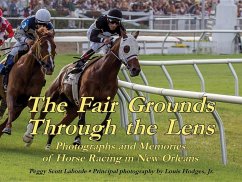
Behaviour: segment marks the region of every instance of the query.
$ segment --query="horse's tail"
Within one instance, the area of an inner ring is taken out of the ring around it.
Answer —
[[[69,63],[68,65],[64,66],[60,71],[58,75],[55,79],[51,84],[51,86],[54,85],[60,85],[61,83],[61,81],[66,72],[66,71],[70,65]]]

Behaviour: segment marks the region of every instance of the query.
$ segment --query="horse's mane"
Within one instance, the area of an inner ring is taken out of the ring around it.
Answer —
[[[43,33],[48,32],[48,29],[47,28],[43,26],[44,27],[39,28],[38,30],[39,32],[45,34]]]
[[[111,46],[111,51],[113,51],[118,48],[115,48],[120,45],[120,42],[122,37],[120,35],[114,42],[112,48]]]

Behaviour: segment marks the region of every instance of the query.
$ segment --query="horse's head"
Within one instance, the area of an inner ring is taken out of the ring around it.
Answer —
[[[55,65],[54,64],[54,58],[56,54],[56,50],[55,52],[56,46],[54,40],[54,32],[52,31],[47,30],[47,28],[43,27],[42,27],[37,30],[36,29],[37,36],[37,40],[33,46],[32,48],[35,49],[35,56],[38,62],[42,65],[45,70],[45,72],[47,75],[51,75],[53,73]],[[33,50],[32,52],[34,52]]]
[[[120,42],[119,53],[119,57],[122,61],[127,67],[130,73],[130,76],[133,77],[138,75],[141,69],[140,70],[140,65],[138,60],[138,56],[139,48],[138,43],[136,39],[137,38],[139,33],[138,31],[133,35],[127,35],[122,31],[121,30],[121,34],[122,36]]]

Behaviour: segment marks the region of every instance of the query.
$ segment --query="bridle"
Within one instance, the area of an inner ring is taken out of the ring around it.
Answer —
[[[43,57],[41,53],[41,42],[43,38],[48,37],[46,36],[42,36],[40,39],[39,37],[35,43],[36,44],[35,49],[35,55],[32,50],[32,54],[35,58],[38,63],[45,68],[47,67],[47,63],[46,63],[43,61],[50,57],[52,57],[52,54],[50,53],[46,55]]]
[[[128,69],[128,65],[127,62],[129,61],[126,62],[118,57],[111,49],[110,51],[117,59],[118,60],[122,63],[120,64],[124,64]]]
[[[128,63],[128,60],[129,62],[132,58],[136,57],[137,59],[138,55],[136,54],[130,55],[129,57],[125,58],[125,60],[120,59],[119,56],[117,56],[111,49],[110,51],[117,59],[117,60],[121,62],[121,64],[124,64],[127,68],[128,70],[129,68],[129,67],[127,63]]]

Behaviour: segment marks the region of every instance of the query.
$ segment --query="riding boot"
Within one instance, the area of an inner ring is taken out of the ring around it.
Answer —
[[[0,73],[1,75],[5,75],[5,65],[4,64],[0,64]]]
[[[8,55],[7,59],[5,63],[5,67],[4,74],[5,75],[3,79],[3,85],[5,92],[7,89],[8,81],[8,77],[11,70],[14,64],[14,56],[12,55]]]
[[[89,49],[88,51],[81,56],[80,60],[78,60],[78,61],[74,68],[70,73],[74,74],[79,73],[82,69],[82,68],[87,60],[95,53],[92,49]]]

